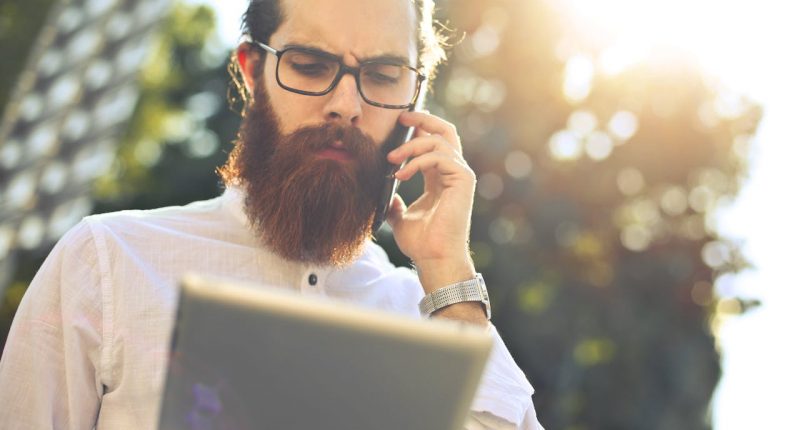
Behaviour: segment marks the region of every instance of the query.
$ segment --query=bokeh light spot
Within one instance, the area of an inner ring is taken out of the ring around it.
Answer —
[[[66,48],[67,60],[73,64],[82,63],[91,56],[97,53],[102,43],[102,38],[97,29],[92,26],[84,29],[70,40]]]
[[[60,31],[64,34],[71,32],[76,29],[83,21],[83,16],[82,9],[74,6],[67,6],[62,12],[58,19],[57,25]]]
[[[105,29],[106,34],[111,41],[115,41],[120,39],[129,33],[133,24],[130,14],[123,11],[116,11],[108,20]]]
[[[48,91],[47,98],[47,107],[51,110],[58,110],[75,101],[80,91],[80,81],[73,72],[62,76],[56,80]]]
[[[583,149],[579,137],[574,132],[567,130],[561,130],[552,135],[549,141],[549,147],[552,157],[557,160],[574,160],[580,157]]]
[[[201,92],[196,94],[195,94],[188,98],[186,104],[187,109],[197,120],[204,120],[212,116],[218,112],[221,106],[221,100],[216,94],[209,92]]]
[[[19,107],[19,114],[22,119],[29,122],[33,121],[41,115],[44,110],[44,101],[41,95],[32,91],[26,95],[22,100]]]
[[[644,187],[644,178],[641,172],[637,168],[628,167],[630,168],[625,168],[620,171],[617,176],[617,185],[619,189],[624,195],[631,196],[640,192]]]
[[[39,185],[41,190],[50,194],[54,194],[62,190],[66,184],[69,172],[69,170],[63,162],[59,161],[53,161],[46,166],[41,176]]]
[[[138,95],[138,91],[135,86],[127,85],[112,93],[106,94],[97,104],[94,109],[93,113],[95,121],[95,127],[102,128],[108,127],[116,124],[128,118],[134,109]]]
[[[692,189],[689,195],[688,201],[691,208],[697,212],[704,213],[713,205],[714,192],[707,186],[701,185]]]
[[[47,155],[52,154],[58,143],[56,126],[55,121],[51,121],[34,129],[28,138],[26,144],[29,154],[29,158],[34,159]]]
[[[19,228],[17,241],[21,248],[28,250],[34,249],[41,244],[45,233],[45,225],[40,215],[34,214],[25,218],[20,225]]]
[[[500,196],[503,192],[504,186],[502,177],[494,173],[483,173],[478,178],[476,188],[479,195],[487,200],[493,200]]]
[[[158,142],[148,139],[142,139],[136,143],[134,150],[134,156],[136,160],[144,166],[151,167],[158,163],[161,158],[162,153],[162,149]]]
[[[190,157],[197,158],[205,158],[210,156],[216,152],[219,147],[219,139],[213,131],[206,129],[201,129],[192,134],[192,135],[187,141],[187,151]]]
[[[598,123],[597,117],[591,111],[583,110],[575,110],[569,117],[567,121],[567,128],[581,136],[585,136],[594,131]]]
[[[669,215],[676,216],[685,212],[688,206],[687,197],[685,192],[681,187],[673,186],[667,189],[662,195],[660,201],[662,210]]]
[[[542,282],[535,282],[535,283],[521,287],[518,294],[518,306],[524,311],[536,314],[543,312],[549,308],[556,294],[555,286]]]
[[[702,258],[705,264],[714,269],[719,268],[729,261],[731,257],[731,252],[730,248],[726,243],[718,241],[711,241],[704,245],[701,252]]]
[[[582,366],[587,367],[605,363],[613,359],[615,352],[614,342],[606,338],[590,338],[579,341],[573,351],[573,357],[576,363]]]
[[[89,130],[91,120],[90,116],[85,110],[76,109],[71,111],[66,118],[62,127],[62,135],[67,139],[74,141],[76,141],[84,137]]]
[[[21,159],[23,154],[22,145],[16,140],[7,140],[4,145],[0,146],[0,165],[7,169],[12,169],[18,164]]]
[[[110,10],[117,2],[116,0],[87,0],[85,8],[90,16],[93,18],[97,18]]]
[[[110,141],[106,140],[92,147],[85,147],[78,152],[73,160],[72,173],[79,182],[88,181],[96,178],[105,173],[114,161],[115,147]]]
[[[661,218],[657,204],[648,198],[639,198],[630,205],[630,212],[634,222],[644,225],[655,225]]]
[[[594,66],[590,58],[585,55],[579,54],[571,57],[566,61],[562,91],[567,101],[574,104],[578,103],[586,99],[592,89],[594,73]]]
[[[638,130],[639,125],[637,116],[633,113],[628,111],[618,111],[610,119],[607,126],[610,133],[623,142],[629,140]]]
[[[491,25],[485,25],[485,24],[480,27],[471,35],[470,39],[471,46],[475,56],[480,57],[487,56],[496,50],[500,43],[501,39],[499,32]]]
[[[599,131],[595,131],[588,136],[586,140],[586,147],[585,149],[588,156],[594,160],[599,161],[608,158],[612,152],[614,147],[614,143],[607,133]]]
[[[705,220],[704,215],[696,214],[689,216],[683,217],[679,229],[680,234],[684,237],[691,240],[700,240],[704,238],[706,234]]]
[[[81,197],[62,203],[55,208],[50,218],[47,235],[52,240],[56,240],[69,230],[73,226],[79,222],[81,218],[89,213],[91,209],[91,200],[87,197]]]
[[[531,158],[527,153],[519,150],[509,152],[505,159],[505,168],[507,173],[511,176],[518,179],[526,177],[531,173],[533,165]]]
[[[632,251],[640,252],[648,248],[651,242],[652,238],[650,231],[642,225],[630,225],[625,227],[624,227],[621,233],[621,242],[624,247]]]
[[[84,77],[85,85],[91,89],[96,90],[106,86],[110,82],[113,75],[113,68],[110,62],[102,59],[98,59],[93,61],[87,68]]]
[[[21,209],[29,206],[34,196],[37,183],[35,176],[35,172],[29,170],[17,175],[10,181],[5,191],[4,200],[4,206],[11,209]]]
[[[51,77],[56,71],[60,70],[64,61],[64,57],[62,53],[54,48],[51,48],[42,55],[37,66],[39,74],[45,78]]]
[[[494,242],[498,244],[507,244],[513,240],[516,232],[516,227],[512,220],[502,216],[493,220],[489,225],[489,236],[492,240]]]

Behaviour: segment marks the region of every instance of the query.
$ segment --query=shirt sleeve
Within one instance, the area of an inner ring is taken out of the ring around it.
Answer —
[[[26,292],[14,318],[0,365],[0,429],[89,429],[94,428],[102,394],[101,374],[102,312],[100,277],[92,234],[87,224],[83,221],[62,238],[45,261]]]
[[[531,397],[534,391],[524,374],[514,361],[494,325],[490,324],[489,329],[494,341],[493,349],[485,369],[476,395],[471,407],[471,412],[465,425],[465,429],[469,430],[498,429],[544,430],[538,421]]]

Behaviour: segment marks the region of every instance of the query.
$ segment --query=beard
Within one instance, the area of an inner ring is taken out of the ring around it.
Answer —
[[[353,262],[362,252],[367,240],[371,238],[371,227],[388,163],[385,157],[385,145],[379,145],[356,127],[330,123],[299,129],[287,135],[281,133],[273,110],[263,85],[259,82],[255,86],[253,103],[244,116],[236,144],[225,166],[218,170],[227,185],[236,184],[243,186],[245,193],[244,209],[251,224],[263,244],[285,259],[306,263],[342,266]],[[318,153],[336,141],[341,142],[352,159],[343,161],[319,157]]]

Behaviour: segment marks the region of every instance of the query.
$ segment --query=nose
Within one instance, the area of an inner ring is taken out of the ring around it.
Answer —
[[[358,90],[356,79],[353,74],[348,73],[342,76],[336,87],[332,90],[326,103],[324,112],[326,121],[333,122],[340,122],[344,125],[358,126],[362,113],[362,100]]]

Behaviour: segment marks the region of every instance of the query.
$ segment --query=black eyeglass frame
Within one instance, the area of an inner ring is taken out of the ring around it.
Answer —
[[[328,94],[337,86],[341,79],[345,74],[349,74],[353,75],[356,81],[358,91],[362,99],[367,103],[374,106],[389,109],[407,109],[413,107],[420,95],[422,83],[428,78],[421,71],[407,64],[386,63],[380,60],[369,60],[362,63],[355,67],[346,66],[339,56],[322,51],[307,49],[300,47],[292,47],[282,50],[278,50],[258,41],[251,40],[251,43],[276,56],[277,59],[275,71],[275,78],[281,88],[294,93],[310,96],[322,96]],[[388,64],[405,67],[415,72],[418,76],[413,97],[410,103],[402,105],[383,104],[371,100],[365,96],[361,86],[360,73],[362,67],[369,64]],[[328,88],[322,91],[315,92],[296,89],[285,85],[281,80],[278,73],[280,61],[283,54],[291,50],[298,51],[320,56],[325,56],[339,63],[339,68],[337,74]]]

